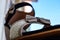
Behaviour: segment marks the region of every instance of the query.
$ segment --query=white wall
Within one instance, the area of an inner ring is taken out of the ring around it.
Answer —
[[[4,24],[3,26],[4,22],[4,18],[5,10],[5,6],[6,0],[0,0],[0,40],[7,40],[5,39],[5,35]]]

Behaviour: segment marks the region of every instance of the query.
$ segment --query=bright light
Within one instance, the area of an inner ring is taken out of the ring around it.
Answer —
[[[25,6],[24,11],[25,12],[30,13],[32,10],[33,9],[29,6]]]

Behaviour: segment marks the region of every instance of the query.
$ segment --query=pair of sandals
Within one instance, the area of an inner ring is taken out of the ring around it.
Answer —
[[[57,26],[53,27],[50,25],[50,20],[45,19],[37,17],[33,17],[35,16],[35,12],[33,6],[31,4],[24,2],[20,3],[19,3],[15,5],[13,9],[13,13],[8,15],[7,19],[6,20],[6,24],[4,25],[7,25],[9,27],[10,31],[10,39],[13,39],[20,36],[20,37],[32,34],[35,34],[40,32],[44,32],[50,30],[54,30],[52,29],[60,28],[58,27],[60,26],[56,27]],[[30,25],[31,24],[33,23],[37,23],[45,25],[44,26],[44,28],[40,30],[32,31],[28,32],[24,32]],[[25,7],[23,6],[28,6],[32,7],[32,11],[29,13],[23,12],[25,11],[21,11],[15,10],[21,7]]]

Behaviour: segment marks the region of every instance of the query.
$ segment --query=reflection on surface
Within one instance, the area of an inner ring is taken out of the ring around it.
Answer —
[[[41,24],[32,23],[34,24],[31,24],[29,28],[28,27],[27,31],[32,31],[41,29],[45,26]]]
[[[32,10],[33,9],[29,6],[25,6],[25,8],[24,9],[26,13],[30,13]],[[29,10],[29,11],[28,12],[28,10]]]

